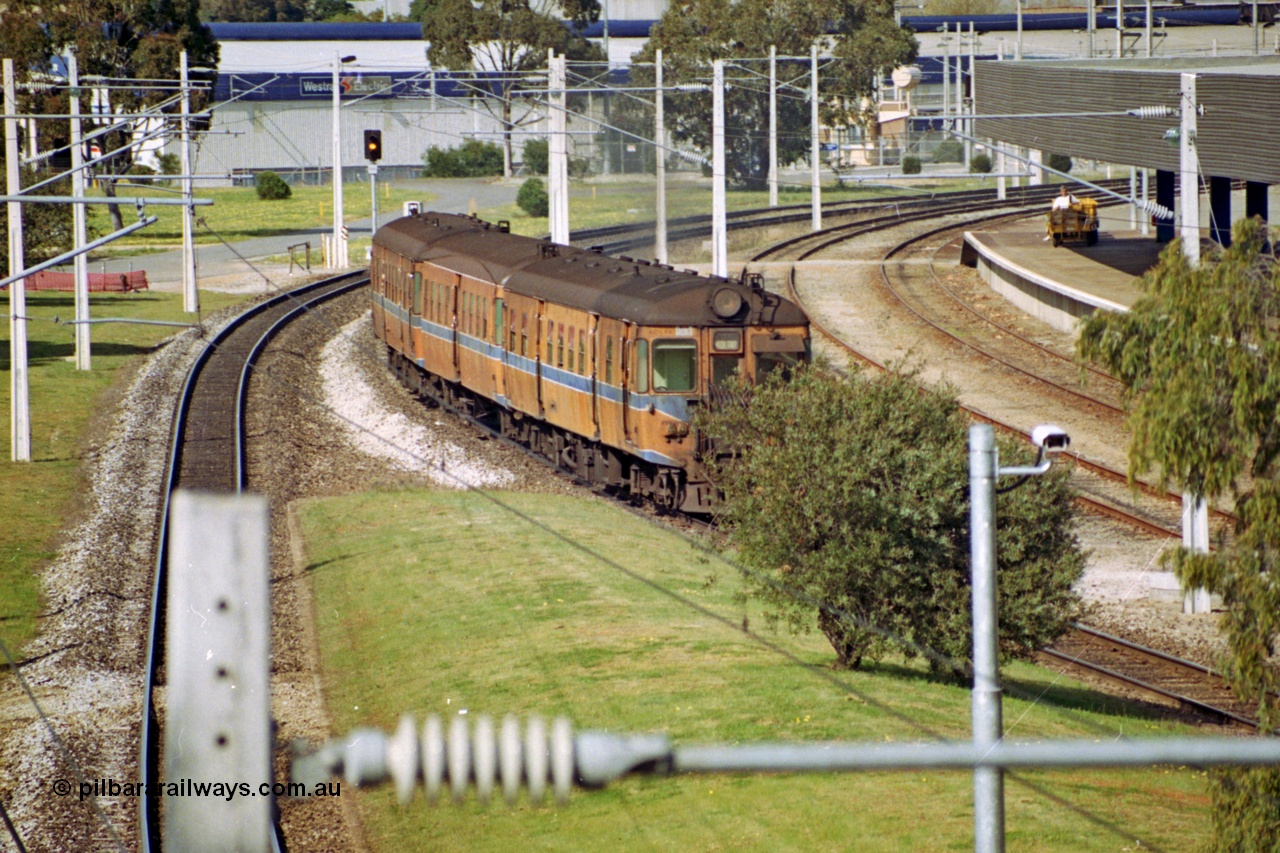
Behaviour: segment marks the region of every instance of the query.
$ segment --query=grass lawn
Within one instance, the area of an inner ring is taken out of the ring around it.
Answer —
[[[34,634],[36,614],[40,611],[40,591],[35,577],[40,565],[52,557],[54,542],[79,486],[85,434],[93,417],[103,410],[105,393],[129,362],[151,351],[157,342],[180,330],[171,327],[111,324],[92,326],[92,371],[76,370],[73,326],[53,324],[53,317],[74,318],[73,294],[42,291],[27,293],[30,410],[32,422],[32,463],[12,463],[11,433],[8,424],[0,435],[0,468],[3,472],[0,500],[0,636],[15,654]],[[146,292],[130,294],[92,294],[90,314],[96,318],[118,317],[188,322],[180,294]],[[7,423],[11,421],[11,371],[8,322],[0,332],[0,408]],[[202,291],[201,301],[204,312],[214,311],[244,297]],[[0,308],[9,316],[8,290],[0,291]]]
[[[667,732],[675,743],[818,739],[912,740],[968,736],[969,692],[929,678],[918,663],[896,660],[854,674],[830,671],[833,654],[820,636],[765,635],[810,665],[803,666],[754,642],[740,627],[765,624],[755,606],[736,603],[737,573],[674,535],[594,500],[497,493],[500,502],[538,521],[534,525],[477,493],[400,491],[309,501],[299,507],[313,583],[327,703],[338,733],[366,724],[392,731],[400,713],[460,713],[567,715],[577,728]],[[962,771],[841,775],[640,777],[624,779],[599,792],[576,792],[568,807],[480,806],[471,798],[459,805],[397,807],[389,788],[360,792],[355,801],[374,849],[506,850],[703,849],[766,850],[966,850],[972,847],[971,775]],[[1209,801],[1203,775],[1184,768],[1022,773],[1007,781],[1008,838],[1012,850],[1057,850],[1188,849],[1205,839]],[[1037,703],[1007,697],[1004,716],[1014,738],[1172,735],[1187,730],[1150,718],[1142,708],[1108,699],[1040,668],[1017,663],[1006,670],[1007,695],[1042,697]],[[697,610],[689,602],[725,618],[723,623]],[[1048,789],[1058,802],[1024,783]]]
[[[265,201],[258,198],[254,186],[196,190],[195,197],[214,200],[214,205],[196,208],[197,221],[203,217],[208,227],[196,226],[193,237],[197,243],[216,243],[215,231],[228,241],[271,236],[297,231],[332,226],[333,188],[329,186],[305,186],[297,185],[289,199]],[[156,205],[147,208],[147,213],[158,216],[157,223],[112,243],[111,256],[123,254],[120,249],[144,246],[181,246],[181,207]],[[423,200],[431,194],[389,182],[379,182],[379,221],[389,221],[391,214],[399,216],[404,200]],[[344,213],[347,220],[365,218],[371,215],[370,189],[368,183],[344,183]],[[171,193],[160,188],[138,189],[121,187],[116,194],[126,202],[122,209],[126,224],[135,221],[132,197],[139,195],[157,197]],[[105,206],[90,206],[90,224],[102,234],[113,229]]]

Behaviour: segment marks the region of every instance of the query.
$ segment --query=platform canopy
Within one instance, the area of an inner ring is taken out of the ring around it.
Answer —
[[[1162,105],[1178,108],[1181,73],[1196,73],[1197,98],[1204,110],[1197,123],[1200,174],[1268,183],[1280,183],[1280,71],[1280,56],[1243,57],[1050,61],[978,61],[974,75],[974,106],[977,115],[1115,111]],[[1082,158],[1170,171],[1178,171],[1178,147],[1163,140],[1166,131],[1179,125],[1178,117],[1148,118],[1120,117],[977,119],[974,135],[1002,143]]]

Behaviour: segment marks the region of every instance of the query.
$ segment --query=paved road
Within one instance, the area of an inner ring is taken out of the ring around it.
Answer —
[[[249,239],[229,244],[202,244],[196,246],[197,276],[201,280],[240,275],[248,270],[245,260],[286,254],[289,245],[310,240],[313,250],[313,261],[318,255],[322,235],[331,233],[331,228],[313,228],[270,237]],[[410,187],[421,190],[428,209],[466,213],[474,202],[476,209],[483,210],[513,203],[519,183],[469,179],[420,179],[396,182],[398,188]],[[152,289],[169,291],[181,288],[182,254],[180,249],[145,255],[91,262],[91,272],[123,272],[135,269],[145,269]],[[369,236],[370,218],[346,220],[351,237]],[[384,224],[400,211],[380,211],[379,222]],[[362,186],[348,185],[344,193],[359,192]]]

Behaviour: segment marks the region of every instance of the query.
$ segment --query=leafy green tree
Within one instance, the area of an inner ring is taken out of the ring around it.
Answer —
[[[529,87],[523,80],[525,72],[545,68],[549,48],[574,60],[601,60],[600,50],[580,36],[580,28],[600,17],[598,0],[414,0],[409,17],[423,22],[423,38],[429,42],[428,60],[436,66],[457,72],[474,70],[493,73],[485,85],[493,96],[480,103],[500,120],[504,135],[504,175],[511,176],[513,129],[538,118],[530,109],[517,118],[513,108],[513,96]]]
[[[788,382],[775,373],[754,389],[740,384],[731,390],[742,404],[722,405],[699,415],[697,426],[721,448],[712,470],[724,496],[722,514],[731,544],[749,569],[749,591],[766,603],[770,619],[804,631],[816,624],[836,651],[840,667],[854,668],[895,648],[912,657],[921,648],[934,650],[930,668],[961,676],[971,655],[967,422],[950,389],[920,386],[909,373],[842,377],[820,367],[798,368]],[[1083,557],[1072,532],[1073,505],[1062,467],[1000,497],[998,534],[1001,651],[1006,656],[1026,656],[1061,633],[1079,605],[1070,585],[1083,573]],[[1000,457],[1011,465],[1029,454],[1025,447],[1001,440]],[[817,608],[820,601],[845,614]]]
[[[992,169],[992,162],[990,156],[984,153],[977,153],[970,159],[969,168],[970,173],[990,173]]]
[[[201,0],[201,15],[203,20],[213,22],[292,22],[346,20],[374,20],[360,15],[347,0]],[[381,20],[380,11],[376,19]]]
[[[523,149],[523,161],[527,171],[533,174],[544,175],[548,173],[549,159],[549,141],[544,138],[526,140]]]
[[[1074,165],[1072,159],[1069,155],[1054,153],[1048,155],[1047,165],[1051,168],[1064,173],[1069,173]]]
[[[768,56],[771,44],[781,56],[808,55],[814,41],[829,42],[833,63],[820,71],[823,119],[835,126],[864,122],[863,101],[872,91],[875,74],[913,60],[918,47],[912,34],[894,25],[892,3],[849,0],[814,0],[804,3],[779,3],[772,0],[741,0],[732,4],[718,0],[681,0],[671,3],[635,59],[652,63],[657,48],[664,51],[664,84],[708,82],[712,60],[758,59]],[[757,187],[768,173],[769,100],[766,64],[755,60],[739,71],[729,66],[726,96],[726,160],[730,177],[737,183]],[[666,120],[674,138],[710,152],[712,93],[668,94]],[[790,164],[809,155],[809,105],[804,94],[784,87],[778,97],[778,156],[780,165]],[[779,81],[799,78],[807,86],[808,61],[779,60]],[[653,67],[637,66],[632,72],[639,85],[652,85]]]
[[[922,170],[922,164],[919,156],[909,155],[902,158],[901,164],[903,174],[920,174]]]
[[[186,48],[192,66],[216,67],[219,49],[208,28],[199,21],[199,0],[164,0],[152,3],[123,2],[119,0],[80,0],[74,3],[44,4],[20,4],[0,15],[0,48],[18,61],[25,74],[46,72],[54,55],[75,50],[81,76],[98,75],[113,81],[177,80],[180,52]],[[172,88],[117,85],[105,90],[111,113],[132,113],[174,98]],[[96,168],[100,183],[108,197],[116,194],[113,177],[128,173],[136,153],[131,150]],[[98,138],[103,151],[115,150],[132,141],[134,128],[125,126]],[[51,144],[64,144],[70,135],[64,124],[42,127],[42,137]],[[118,206],[109,207],[115,229],[124,226]],[[81,95],[83,112],[88,114],[91,91],[86,85]],[[65,93],[59,93],[62,102],[57,109],[43,109],[36,112],[66,112]],[[204,107],[204,96],[197,92],[192,104],[194,111]],[[163,109],[172,113],[180,108],[172,103]]]
[[[1180,240],[1169,244],[1156,267],[1142,278],[1143,296],[1126,314],[1096,313],[1082,325],[1079,354],[1105,366],[1126,385],[1133,433],[1129,454],[1131,477],[1154,471],[1160,482],[1212,500],[1234,499],[1237,520],[1233,539],[1221,538],[1215,553],[1195,554],[1179,549],[1167,558],[1186,588],[1204,587],[1222,596],[1226,609],[1220,621],[1229,644],[1224,669],[1236,692],[1254,702],[1263,725],[1280,725],[1276,696],[1280,678],[1272,662],[1280,632],[1280,361],[1280,270],[1267,247],[1267,231],[1259,221],[1240,221],[1234,227],[1231,248],[1213,251],[1194,269],[1182,257]],[[1271,850],[1280,834],[1280,771],[1269,768],[1223,772],[1215,777],[1214,850]]]

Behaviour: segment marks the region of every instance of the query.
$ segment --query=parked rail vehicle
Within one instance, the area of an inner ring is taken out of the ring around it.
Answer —
[[[695,513],[710,512],[716,496],[701,462],[710,447],[690,424],[694,410],[727,399],[721,388],[735,372],[757,381],[771,371],[810,359],[808,319],[795,304],[764,289],[756,276],[741,282],[511,234],[506,222],[492,224],[467,216],[426,212],[392,221],[375,233],[371,257],[372,317],[377,336],[387,344],[390,367],[411,390],[486,422],[590,482],[667,509]]]
[[[1051,209],[1047,216],[1046,229],[1054,247],[1060,246],[1065,242],[1083,241],[1087,246],[1093,246],[1098,242],[1099,232],[1099,220],[1097,214],[1097,201],[1093,199],[1082,199],[1072,202],[1067,208]]]

